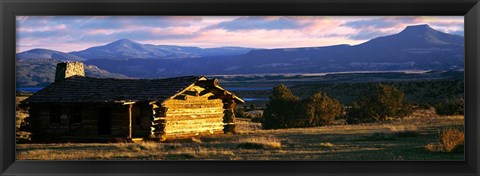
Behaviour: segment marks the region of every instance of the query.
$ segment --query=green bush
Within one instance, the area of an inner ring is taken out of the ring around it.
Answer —
[[[405,101],[405,94],[401,91],[390,85],[378,84],[380,85],[375,86],[373,90],[364,94],[358,101],[353,102],[352,106],[346,110],[346,119],[347,123],[351,124],[364,123],[384,121],[388,117],[402,118],[412,113],[412,106]]]
[[[445,102],[439,103],[435,105],[435,110],[438,115],[443,115],[441,116],[448,115],[464,115],[464,101],[463,97],[459,97],[461,98],[449,99],[448,98]]]
[[[343,108],[339,101],[331,98],[322,92],[317,92],[319,93],[315,93],[305,100],[303,105],[305,110],[303,115],[305,116],[305,122],[304,126],[320,126],[329,125],[339,116],[343,115]]]
[[[330,98],[324,93],[315,93],[305,100],[300,100],[285,86],[281,84],[273,89],[273,92],[269,102],[263,114],[263,118],[261,122],[264,129],[292,128],[293,127],[307,127],[327,125],[331,124],[335,119],[337,117],[343,114],[343,107],[338,101]]]
[[[379,116],[375,111],[374,109],[363,104],[359,104],[358,102],[353,102],[352,106],[351,107],[346,109],[346,113],[345,118],[347,123],[349,124],[368,123],[380,121],[380,117]]]
[[[296,120],[299,115],[299,108],[297,108],[299,105],[299,98],[293,95],[293,93],[285,85],[281,84],[273,88],[272,95],[269,102],[268,102],[264,111],[263,116],[262,127],[265,129],[276,129],[281,128],[296,127],[298,122]]]

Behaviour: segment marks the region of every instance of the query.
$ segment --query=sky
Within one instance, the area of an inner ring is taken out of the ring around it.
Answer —
[[[41,48],[67,52],[83,50],[93,46],[104,45],[120,39],[129,39],[143,44],[166,45],[193,46],[205,48],[229,46],[260,48],[285,48],[323,46],[342,44],[356,45],[377,37],[399,33],[405,26],[427,24],[437,30],[448,33],[462,35],[464,30],[464,16],[326,16],[16,16],[17,34],[17,53],[37,48]]]

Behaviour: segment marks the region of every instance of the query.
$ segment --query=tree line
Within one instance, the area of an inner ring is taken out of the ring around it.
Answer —
[[[407,101],[404,92],[394,86],[385,84],[377,84],[367,91],[363,92],[359,98],[355,100],[348,106],[344,106],[337,100],[322,92],[316,92],[304,99],[301,99],[293,93],[287,86],[280,84],[274,88],[264,111],[261,121],[263,129],[293,128],[298,127],[309,127],[330,125],[337,119],[343,119],[347,124],[370,123],[385,121],[389,118],[402,118],[411,114],[415,107],[413,103]],[[462,97],[448,99],[435,105],[434,106],[438,115],[463,115],[464,111],[464,101]]]

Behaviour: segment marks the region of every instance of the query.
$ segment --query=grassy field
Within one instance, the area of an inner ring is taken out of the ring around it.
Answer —
[[[150,142],[130,143],[73,143],[51,144],[17,144],[17,159],[22,160],[363,160],[464,160],[464,152],[462,148],[449,152],[433,152],[426,149],[429,144],[434,144],[438,142],[437,136],[442,130],[450,128],[463,128],[464,116],[437,116],[433,110],[421,110],[406,118],[379,124],[340,125],[321,127],[272,130],[262,130],[260,124],[251,122],[247,119],[237,118],[237,134],[199,137],[192,138],[187,140],[171,141],[163,143]]]

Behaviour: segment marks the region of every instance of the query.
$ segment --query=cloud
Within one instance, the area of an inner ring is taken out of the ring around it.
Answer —
[[[347,37],[354,40],[360,40],[371,39],[377,37],[394,34],[399,32],[408,26],[412,25],[427,24],[433,28],[440,31],[450,33],[454,32],[457,33],[462,33],[463,27],[464,22],[463,17],[457,16],[444,17],[426,16],[403,16],[399,17],[379,17],[363,20],[357,20],[344,23],[343,26],[352,28],[357,32]]]
[[[276,30],[295,29],[300,28],[304,26],[304,24],[302,24],[290,17],[276,17],[254,16],[249,17],[240,17],[234,20],[230,21],[222,22],[218,24],[207,27],[207,29],[224,29],[229,31],[252,30],[258,29],[269,30]]]
[[[400,25],[424,23],[424,21],[421,17],[407,16],[402,16],[398,17],[380,17],[363,20],[361,20],[351,21],[344,24],[344,26],[355,28],[360,28],[371,27],[379,29],[382,29],[396,27]]]
[[[185,38],[191,36],[185,33],[188,31],[195,31],[204,26],[197,27],[198,24],[201,24],[203,19],[200,17],[176,16],[147,17],[123,16],[118,17],[110,16],[57,16],[53,17],[47,16],[22,16],[17,18],[17,39],[20,43],[24,43],[25,38],[34,39],[45,42],[60,41],[63,43],[107,43],[122,38],[127,38],[138,41],[154,39],[175,38]],[[64,40],[59,40],[61,38]]]
[[[380,31],[362,30],[360,30],[357,34],[349,36],[348,38],[354,40],[366,40],[371,39],[382,36],[388,35],[389,34]]]
[[[450,34],[454,34],[464,36],[464,30],[458,30],[454,31],[449,31]]]
[[[394,34],[399,32],[409,25],[422,24],[428,24],[433,28],[445,32],[463,35],[463,16],[455,17],[427,17],[405,16],[396,17],[392,16],[381,17],[363,16],[350,17],[346,16],[339,17],[307,16],[251,16],[247,17],[229,16],[17,16],[17,42],[19,50],[26,50],[35,47],[64,51],[81,50],[96,45],[103,45],[122,38],[127,38],[141,43],[183,45],[206,47],[231,46],[238,46],[264,48],[322,46],[340,44],[357,44],[376,37]]]
[[[345,23],[344,26],[345,26],[353,28],[359,28],[370,27],[383,28],[390,27],[395,25],[395,22],[391,21],[370,20],[369,20],[361,20],[357,21],[353,21]]]

